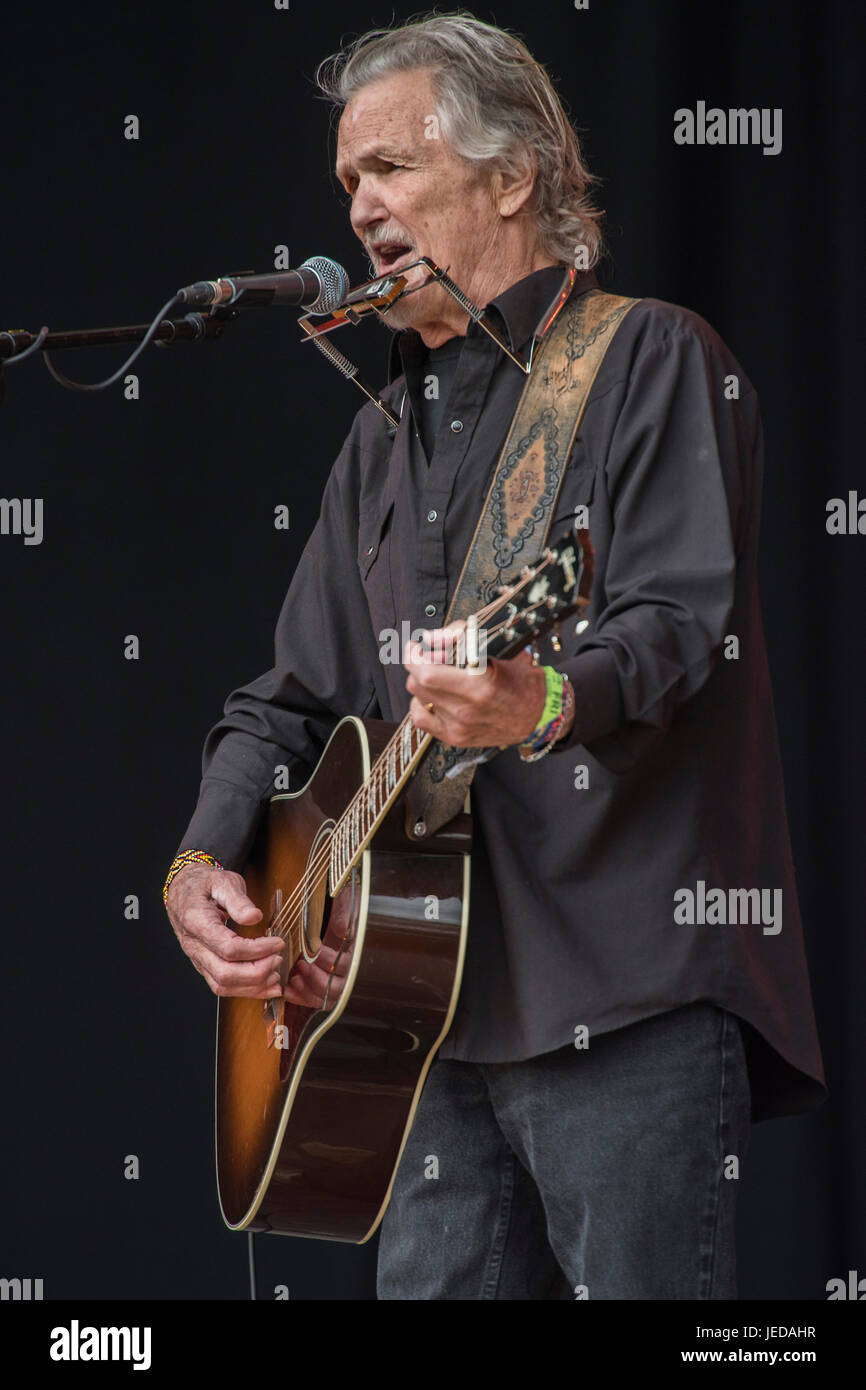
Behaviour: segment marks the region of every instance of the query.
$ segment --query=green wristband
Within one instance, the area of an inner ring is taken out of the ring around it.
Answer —
[[[563,677],[554,667],[545,665],[541,668],[544,672],[546,689],[545,702],[540,718],[535,727],[520,746],[524,748],[533,748],[541,743],[552,727],[561,718],[563,695]]]
[[[538,733],[553,720],[559,718],[562,711],[563,680],[561,673],[551,666],[544,665],[542,669],[545,675],[546,689],[546,695],[545,704],[539,721],[533,734]]]

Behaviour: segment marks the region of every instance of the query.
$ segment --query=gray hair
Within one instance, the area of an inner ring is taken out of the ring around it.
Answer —
[[[602,253],[601,211],[594,206],[589,190],[597,181],[582,162],[579,139],[545,70],[516,36],[462,12],[446,15],[432,14],[398,27],[371,30],[321,63],[315,76],[320,89],[341,108],[363,87],[384,76],[421,67],[431,69],[440,130],[459,156],[484,168],[517,174],[534,165],[536,180],[531,206],[541,248],[554,260],[574,264],[579,247],[586,247],[586,266],[593,267]]]

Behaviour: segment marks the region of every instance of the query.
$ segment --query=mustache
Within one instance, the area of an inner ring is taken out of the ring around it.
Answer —
[[[377,247],[383,244],[400,244],[414,248],[414,239],[399,228],[387,228],[383,230],[379,229],[365,237],[365,244],[368,254],[372,254]]]
[[[379,227],[367,234],[366,241],[369,246],[375,246],[385,242],[395,242],[413,244],[413,239],[404,229],[394,225],[387,225],[383,227]]]

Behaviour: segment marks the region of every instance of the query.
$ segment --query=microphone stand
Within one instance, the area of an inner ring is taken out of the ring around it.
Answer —
[[[242,307],[255,306],[262,291],[261,280],[284,277],[257,277],[253,271],[241,271],[207,284],[219,291],[216,302],[211,303],[207,314],[194,309],[180,318],[160,318],[158,324],[123,325],[114,327],[50,332],[44,327],[37,335],[25,330],[0,330],[0,403],[3,398],[3,364],[26,356],[32,352],[46,352],[53,349],[99,346],[148,340],[162,346],[181,341],[197,342],[219,338],[226,324],[237,316],[236,303]],[[83,391],[101,390],[113,383],[113,378],[93,384],[71,382],[55,369],[46,357],[46,367],[61,385]],[[346,278],[342,268],[322,258],[313,258],[302,267],[315,271],[319,285],[319,293],[323,293],[323,283],[318,273],[320,262]],[[188,291],[202,288],[201,284],[180,291],[164,304],[161,313],[170,314],[177,303],[190,302]],[[134,352],[128,360],[130,366],[139,354]],[[303,280],[298,272],[293,272],[296,279]],[[232,297],[224,303],[228,291]],[[118,371],[124,371],[125,362]]]
[[[175,342],[200,342],[214,340],[221,336],[227,323],[236,317],[236,312],[221,308],[206,315],[193,311],[180,318],[162,318],[151,339],[159,346],[166,347]],[[152,323],[48,332],[39,343],[38,352],[57,349],[101,346],[141,341],[150,330]],[[3,363],[21,355],[36,343],[40,335],[20,329],[0,331],[0,404],[3,399]]]
[[[140,341],[150,328],[149,324],[89,329],[76,329],[63,332],[49,332],[40,344],[39,351],[71,347],[83,347]],[[192,312],[179,319],[162,319],[152,340],[164,345],[174,341],[199,341],[220,336],[227,320]],[[38,336],[25,330],[0,331],[0,360],[14,357],[32,345]]]

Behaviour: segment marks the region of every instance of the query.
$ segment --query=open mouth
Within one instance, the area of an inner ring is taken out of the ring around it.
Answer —
[[[412,245],[406,243],[394,242],[390,243],[381,243],[373,248],[373,254],[378,274],[388,274],[395,270],[402,263],[409,263],[414,258]]]

